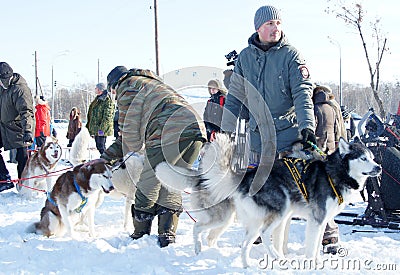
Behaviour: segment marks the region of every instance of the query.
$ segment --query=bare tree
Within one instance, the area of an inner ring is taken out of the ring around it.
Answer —
[[[376,102],[378,106],[381,118],[385,118],[385,109],[379,94],[380,71],[380,67],[384,52],[388,50],[387,45],[387,38],[382,33],[380,27],[380,18],[371,23],[372,32],[373,32],[372,36],[376,43],[373,47],[376,52],[376,62],[371,61],[371,57],[369,53],[363,29],[364,9],[360,3],[350,3],[340,0],[326,0],[332,4],[332,7],[329,7],[325,12],[335,14],[337,18],[341,19],[349,26],[356,29],[361,39],[362,44],[367,62],[370,76],[370,85]]]

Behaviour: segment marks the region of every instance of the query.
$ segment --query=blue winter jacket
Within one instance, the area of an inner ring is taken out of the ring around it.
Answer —
[[[309,73],[304,60],[296,49],[290,45],[283,34],[281,39],[277,44],[266,51],[262,50],[255,46],[254,41],[259,34],[255,33],[249,39],[249,46],[242,50],[236,61],[226,101],[221,128],[226,131],[234,132],[236,125],[236,118],[244,104],[249,108],[250,145],[252,151],[261,153],[261,142],[260,131],[267,131],[272,128],[276,130],[277,153],[289,149],[294,142],[301,140],[300,131],[306,127],[314,131],[315,127],[312,98],[313,84],[310,79]],[[264,118],[269,111],[272,116],[274,127],[269,127],[265,122]]]

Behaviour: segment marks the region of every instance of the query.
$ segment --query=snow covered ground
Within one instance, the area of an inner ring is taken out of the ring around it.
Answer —
[[[352,229],[371,229],[367,227],[359,227],[340,225],[340,234],[343,247],[340,256],[323,255],[321,263],[317,266],[304,262],[302,257],[305,225],[304,221],[293,221],[289,238],[289,255],[287,261],[274,261],[265,257],[262,245],[254,246],[251,251],[252,266],[246,270],[242,268],[240,257],[240,247],[245,232],[237,222],[226,231],[218,241],[218,248],[205,248],[199,255],[195,255],[192,237],[192,229],[194,221],[183,211],[178,228],[176,243],[161,249],[157,244],[157,219],[153,224],[152,235],[133,241],[128,237],[132,230],[125,232],[123,226],[124,201],[107,197],[101,207],[97,209],[95,219],[97,238],[90,238],[84,227],[80,233],[80,240],[73,240],[69,236],[49,238],[25,232],[26,228],[40,219],[40,211],[44,204],[45,197],[34,200],[25,200],[14,189],[0,193],[0,274],[204,274],[250,274],[279,273],[283,270],[288,273],[307,272],[329,274],[347,273],[352,274],[375,274],[379,269],[386,274],[400,270],[400,233],[352,233]],[[354,206],[348,206],[346,210],[361,213],[366,209],[364,204],[357,193]],[[63,147],[68,143],[65,137],[66,126],[61,124],[57,126],[58,136]],[[14,180],[16,177],[16,164],[6,163]],[[2,152],[4,158],[8,161],[8,152]],[[93,153],[93,158],[99,157],[97,151]],[[185,195],[186,206],[190,195]],[[189,213],[196,219],[196,212]],[[66,167],[60,164],[57,168],[62,169]]]

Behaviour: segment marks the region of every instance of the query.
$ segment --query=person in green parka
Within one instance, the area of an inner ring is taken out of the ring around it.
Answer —
[[[113,134],[114,103],[112,99],[110,94],[108,93],[104,83],[98,83],[95,88],[96,98],[92,102],[89,107],[87,115],[87,121],[86,126],[91,136],[93,136],[95,140],[97,150],[102,154],[106,148],[105,143],[106,145],[107,136],[112,136]]]

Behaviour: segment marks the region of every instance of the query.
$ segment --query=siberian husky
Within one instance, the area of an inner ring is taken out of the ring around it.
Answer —
[[[56,139],[48,137],[42,147],[37,151],[29,158],[21,175],[21,177],[27,180],[21,180],[21,184],[16,184],[16,189],[23,195],[30,198],[39,194],[40,193],[31,188],[48,191],[52,189],[52,177],[49,176],[45,177],[51,172],[53,172],[56,166],[62,155],[62,149],[58,143]]]
[[[124,223],[124,229],[127,230],[133,225],[132,215],[131,212],[131,208],[134,203],[135,196],[136,190],[136,185],[139,179],[141,173],[143,169],[144,156],[140,154],[131,152],[126,155],[121,161],[116,164],[112,170],[112,181],[115,188],[108,196],[120,199],[118,198],[124,197],[126,201],[125,200]]]
[[[374,162],[372,152],[360,142],[347,143],[344,139],[340,139],[338,149],[327,157],[326,161],[316,160],[309,163],[298,161],[295,165],[297,170],[304,174],[297,183],[286,165],[293,159],[288,158],[276,160],[269,176],[265,183],[253,197],[249,195],[250,187],[257,170],[251,170],[242,175],[233,174],[230,169],[230,159],[232,155],[232,145],[228,136],[223,134],[218,134],[214,142],[205,144],[203,148],[203,156],[198,172],[185,170],[178,167],[172,167],[164,162],[156,166],[156,174],[163,185],[171,190],[180,191],[186,187],[191,186],[196,192],[191,193],[191,203],[200,210],[205,218],[196,223],[193,230],[196,254],[201,251],[199,236],[202,230],[211,229],[208,239],[214,241],[220,235],[229,224],[235,211],[238,218],[246,229],[246,236],[243,242],[241,255],[243,266],[248,267],[250,248],[257,237],[261,236],[263,245],[269,254],[276,258],[283,258],[284,251],[286,227],[290,222],[293,215],[304,217],[307,221],[306,229],[305,254],[307,258],[316,260],[326,224],[343,209],[348,201],[353,190],[361,191],[368,177],[380,175],[381,166]],[[300,190],[298,183],[304,183],[305,191]]]
[[[95,237],[94,222],[94,217],[96,205],[98,204],[99,192],[109,193],[114,188],[111,181],[112,175],[110,167],[101,159],[96,159],[84,164],[79,165],[74,167],[73,171],[69,171],[63,174],[58,178],[41,211],[41,217],[40,221],[33,224],[28,230],[28,232],[50,236],[52,235],[61,236],[67,232],[72,238],[76,238],[75,227],[77,223],[84,223],[88,225],[89,229],[89,236]]]

